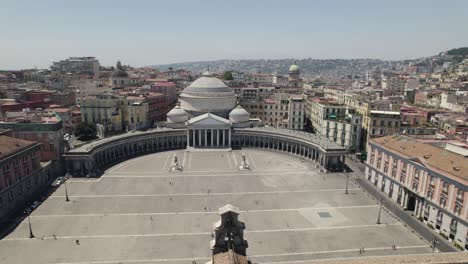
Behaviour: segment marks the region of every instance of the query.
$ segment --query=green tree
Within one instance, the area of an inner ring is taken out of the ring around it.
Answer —
[[[226,80],[233,80],[232,72],[230,71],[225,71],[223,74],[223,79]]]
[[[88,140],[96,138],[96,129],[95,125],[86,123],[84,122],[82,122],[78,124],[75,130],[75,135],[78,139],[83,140]]]

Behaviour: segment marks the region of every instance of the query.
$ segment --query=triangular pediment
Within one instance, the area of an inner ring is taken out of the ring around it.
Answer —
[[[188,123],[189,127],[207,127],[205,128],[212,127],[225,127],[230,126],[230,122],[226,119],[210,113],[206,113],[204,114],[196,117],[189,120]]]

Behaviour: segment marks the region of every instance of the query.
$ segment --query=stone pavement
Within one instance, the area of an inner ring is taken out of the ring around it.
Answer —
[[[119,164],[109,169],[100,179],[70,179],[67,184],[71,202],[65,202],[63,185],[38,208],[31,215],[33,231],[37,238],[30,240],[27,221],[23,221],[16,230],[0,241],[0,263],[61,263],[65,264],[156,263],[189,263],[209,260],[211,254],[209,244],[213,222],[219,219],[216,210],[228,203],[240,208],[240,220],[246,223],[247,254],[255,262],[288,262],[349,257],[363,257],[380,255],[416,254],[432,252],[428,243],[413,233],[390,213],[383,211],[381,225],[377,225],[378,204],[352,181],[349,186],[350,194],[345,194],[345,179],[342,174],[324,174],[317,171],[314,164],[289,154],[259,150],[242,149],[229,152],[201,152],[171,151],[139,157]],[[183,168],[183,172],[168,172],[175,154]],[[238,168],[244,154],[252,171],[242,171]],[[365,253],[358,252],[364,246]],[[397,250],[392,249],[393,244],[397,246]]]

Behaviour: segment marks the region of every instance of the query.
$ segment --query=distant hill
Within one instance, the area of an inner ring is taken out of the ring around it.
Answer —
[[[214,72],[221,72],[230,70],[248,73],[255,73],[259,72],[266,73],[274,73],[284,75],[288,73],[289,66],[295,62],[300,67],[301,73],[303,78],[311,80],[318,77],[326,79],[329,77],[344,76],[358,76],[363,77],[366,73],[374,71],[384,72],[385,71],[400,71],[406,68],[410,62],[426,62],[431,60],[440,65],[445,61],[460,62],[464,57],[468,57],[468,47],[464,47],[454,49],[432,56],[411,60],[389,61],[377,59],[315,59],[309,58],[296,60],[294,59],[262,59],[240,60],[226,60],[206,61],[188,62],[148,66],[164,71],[171,67],[175,69],[184,69],[189,70],[196,74],[202,73],[208,69]],[[449,56],[439,56],[444,54]]]
[[[150,66],[151,67],[164,71],[171,67],[175,69],[184,69],[192,71],[194,74],[198,74],[208,69],[214,72],[221,72],[229,70],[239,71],[247,73],[255,73],[259,72],[266,73],[287,74],[290,66],[295,62],[299,66],[304,77],[311,76],[337,74],[345,75],[350,74],[365,74],[366,69],[372,69],[383,66],[388,67],[392,64],[381,60],[371,59],[353,59],[349,60],[343,59],[339,59],[321,60],[308,58],[296,60],[292,59],[272,59],[236,60],[228,60],[206,61],[167,64]]]
[[[463,47],[461,48],[452,49],[448,51],[447,50],[447,55],[458,56],[464,57],[468,57],[468,47]]]

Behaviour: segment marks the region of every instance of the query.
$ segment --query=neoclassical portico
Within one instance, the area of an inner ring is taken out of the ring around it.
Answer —
[[[211,113],[207,113],[191,119],[187,123],[187,140],[188,144],[187,147],[189,149],[206,148],[231,148],[231,125],[229,120],[220,117]]]

